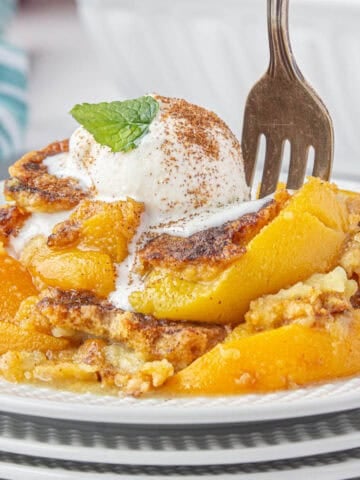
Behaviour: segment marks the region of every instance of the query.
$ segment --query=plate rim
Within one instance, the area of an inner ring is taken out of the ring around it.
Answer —
[[[335,464],[323,465],[305,466],[295,470],[287,468],[280,470],[245,473],[224,473],[220,475],[218,473],[201,475],[204,480],[232,479],[257,480],[287,480],[290,478],[293,480],[302,480],[309,475],[316,475],[316,480],[338,480],[345,475],[349,478],[355,478],[352,476],[358,474],[360,465],[359,460],[351,460]],[[84,472],[71,470],[66,470],[60,467],[50,469],[42,465],[38,466],[31,465],[17,464],[0,461],[0,469],[1,473],[8,476],[9,480],[22,480],[25,478],[28,480],[61,480],[88,480],[90,475],[93,480],[119,480],[119,474],[113,473]],[[158,480],[169,480],[169,475],[165,474],[156,475],[156,477],[139,474],[136,478],[144,480],[148,478],[155,478]],[[200,477],[196,475],[188,475],[184,477],[188,480],[196,480]],[[175,479],[175,475],[171,476]]]
[[[0,389],[1,411],[17,414],[64,420],[74,420],[93,423],[108,423],[122,425],[165,425],[221,425],[289,419],[334,413],[360,408],[360,396],[356,390],[340,394],[333,394],[325,398],[301,398],[303,392],[314,394],[320,389],[338,385],[348,385],[352,382],[358,383],[360,388],[360,375],[328,383],[287,391],[235,396],[164,398],[159,397],[148,399],[119,398],[117,404],[106,405],[106,399],[117,400],[117,397],[103,396],[88,393],[82,394],[25,384],[13,384],[1,379],[0,387],[15,389],[15,394],[5,394]],[[69,397],[69,401],[39,398],[40,394],[61,395]],[[98,404],[86,403],[86,400],[101,398],[104,403]],[[221,404],[205,405],[211,400],[222,400]],[[300,398],[291,400],[287,399],[292,393]],[[242,401],[239,405],[230,404],[234,400]],[[254,403],[254,399],[264,400],[260,403]],[[284,395],[280,402],[276,396]],[[26,395],[21,395],[21,390],[25,390]],[[274,401],[269,401],[269,397],[275,397]]]
[[[340,452],[345,450],[349,450],[359,447],[360,431],[328,437],[292,442],[286,441],[272,445],[257,445],[253,447],[236,446],[231,448],[178,450],[179,449],[148,450],[144,449],[138,450],[125,449],[117,447],[109,448],[97,445],[92,447],[75,444],[46,443],[22,438],[0,437],[0,451],[14,454],[69,461],[77,461],[89,463],[98,463],[147,466],[198,466],[225,465],[233,464],[235,455],[237,463],[271,462],[277,460],[287,460],[299,458],[299,450],[302,457]]]

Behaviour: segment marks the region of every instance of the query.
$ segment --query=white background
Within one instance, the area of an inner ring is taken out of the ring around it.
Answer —
[[[69,135],[76,125],[67,113],[75,103],[85,101],[89,102],[136,96],[153,91],[170,95],[182,96],[213,109],[228,122],[236,134],[240,135],[245,98],[251,86],[266,69],[268,58],[266,22],[266,0],[88,0],[84,0],[83,23],[79,19],[74,2],[68,0],[29,0],[24,2],[10,31],[11,40],[29,52],[31,64],[30,93],[31,116],[25,148],[39,147],[49,142]],[[336,137],[335,171],[356,175],[359,169],[360,149],[359,128],[360,96],[358,92],[360,84],[360,2],[356,0],[291,0],[291,35],[294,51],[302,71],[325,101],[333,117]]]

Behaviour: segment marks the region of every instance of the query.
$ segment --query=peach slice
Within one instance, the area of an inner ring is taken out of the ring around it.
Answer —
[[[250,336],[244,335],[216,346],[215,348],[169,379],[162,390],[165,394],[189,394],[196,395],[225,394],[238,394],[274,391],[352,375],[360,371],[360,314],[356,313],[350,325],[342,325],[340,320],[336,321],[330,329],[310,327],[294,324]]]
[[[0,322],[0,355],[8,351],[38,351],[45,352],[49,350],[64,350],[69,344],[68,340],[61,338],[57,338],[46,334],[24,329],[14,324],[7,322]]]
[[[141,215],[144,210],[144,205],[129,198],[125,201],[107,202],[99,201],[83,200],[72,214],[69,219],[64,222],[57,225],[48,240],[48,245],[53,248],[66,248],[78,246],[81,249],[99,251],[108,254],[114,262],[119,263],[128,255],[128,245],[135,233],[140,223]]]
[[[33,277],[35,283],[41,288],[48,286],[55,287],[65,290],[88,290],[93,292],[101,297],[105,297],[115,288],[115,274],[113,265],[109,255],[95,251],[83,251],[76,248],[72,248],[58,251],[53,251],[46,246],[46,241],[45,237],[39,236],[31,240],[25,248],[22,254],[21,260],[27,268]]]
[[[241,321],[252,300],[262,295],[276,292],[307,278],[316,272],[323,273],[332,269],[335,265],[346,236],[348,215],[345,198],[334,185],[311,178],[292,198],[276,218],[262,229],[249,243],[245,254],[211,282],[191,282],[174,275],[169,271],[154,271],[149,275],[144,292],[134,292],[130,298],[131,303],[136,311],[162,318],[221,323],[237,323]]]
[[[37,292],[34,286],[30,275],[19,262],[6,254],[5,250],[3,250],[0,243],[0,321],[12,321],[22,301],[26,298],[32,295],[36,295]]]

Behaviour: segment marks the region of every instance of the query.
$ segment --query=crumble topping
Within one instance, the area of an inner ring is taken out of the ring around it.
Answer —
[[[44,164],[44,160],[61,153],[68,152],[69,148],[69,143],[67,139],[62,141],[54,142],[41,150],[29,152],[14,164],[9,170],[11,178],[5,181],[5,195],[7,199],[16,201],[17,206],[28,212],[55,212],[63,210],[70,210],[79,203],[79,201],[89,195],[89,192],[84,191],[80,186],[78,181],[70,177],[60,178],[49,174],[47,166]]]

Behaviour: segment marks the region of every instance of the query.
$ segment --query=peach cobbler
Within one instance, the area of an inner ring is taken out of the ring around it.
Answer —
[[[360,373],[360,194],[340,190],[337,186],[311,177],[300,190],[293,192],[279,185],[275,194],[260,200],[252,200],[245,179],[240,144],[224,122],[214,113],[180,99],[150,95],[131,101],[76,105],[71,112],[80,125],[68,141],[55,142],[42,150],[29,152],[11,167],[3,189],[7,203],[0,208],[0,375],[10,382],[25,382],[86,391],[135,395],[158,391],[164,394],[230,394],[273,391]]]

